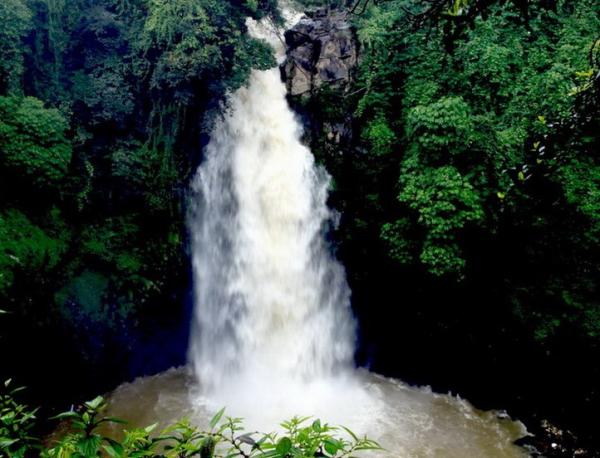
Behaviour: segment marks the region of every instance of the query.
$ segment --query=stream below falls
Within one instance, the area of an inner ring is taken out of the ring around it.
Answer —
[[[340,396],[336,406],[320,398],[320,406],[310,402],[313,391],[322,391],[322,387],[307,387],[305,396],[275,405],[270,405],[252,412],[232,407],[226,409],[226,416],[243,416],[247,431],[273,432],[280,422],[297,414],[307,414],[334,424],[343,424],[359,434],[365,434],[379,442],[386,451],[373,453],[374,457],[389,458],[524,458],[529,456],[524,449],[513,444],[515,440],[525,436],[527,432],[523,424],[492,411],[485,412],[474,408],[469,402],[454,396],[431,393],[430,389],[413,387],[360,369],[353,378],[374,402],[365,405],[364,399]],[[201,427],[206,425],[218,407],[209,399],[203,397],[191,371],[184,367],[122,385],[109,396],[108,415],[126,419],[131,427],[141,427],[159,422],[159,427],[165,427],[185,416]],[[281,392],[282,399],[291,393]]]

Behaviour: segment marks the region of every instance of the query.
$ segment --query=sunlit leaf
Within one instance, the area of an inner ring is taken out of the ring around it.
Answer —
[[[276,451],[279,455],[284,456],[285,456],[290,452],[292,448],[292,443],[289,437],[282,437],[278,442],[276,447]]]

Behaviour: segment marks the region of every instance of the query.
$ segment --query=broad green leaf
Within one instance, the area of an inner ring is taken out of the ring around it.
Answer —
[[[221,410],[214,415],[209,424],[211,429],[214,429],[221,419],[225,411],[225,408],[222,408]]]
[[[91,401],[86,402],[85,405],[86,406],[91,409],[94,410],[98,409],[104,401],[104,398],[101,396],[99,396],[97,397]]]
[[[328,454],[333,456],[342,448],[343,444],[340,443],[340,441],[333,439],[325,439],[324,442],[324,448],[325,450]]]
[[[292,443],[289,437],[282,437],[278,442],[276,447],[276,451],[279,455],[283,456],[287,456],[289,452],[290,452],[292,448]]]

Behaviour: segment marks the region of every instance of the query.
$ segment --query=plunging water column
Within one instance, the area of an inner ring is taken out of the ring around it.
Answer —
[[[193,183],[194,196],[191,223],[196,302],[190,359],[201,386],[209,397],[228,404],[235,402],[238,409],[250,400],[262,403],[294,402],[289,398],[294,390],[302,390],[350,377],[354,347],[354,324],[349,304],[350,294],[343,267],[333,257],[325,242],[324,236],[332,215],[326,203],[330,177],[323,168],[316,165],[310,152],[300,141],[301,127],[287,104],[285,87],[277,67],[266,71],[253,71],[247,86],[231,95],[227,112],[217,124],[206,152],[206,158]],[[283,47],[276,34],[265,25],[248,21],[253,35],[270,40],[279,56],[283,56]]]

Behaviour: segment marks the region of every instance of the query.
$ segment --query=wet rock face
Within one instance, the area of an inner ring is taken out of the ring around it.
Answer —
[[[570,431],[560,429],[546,420],[542,420],[539,425],[533,425],[533,435],[517,440],[516,444],[523,447],[529,454],[533,458],[594,458],[600,456],[596,453],[581,446],[579,439]]]
[[[346,20],[345,15],[339,12],[328,13],[322,9],[312,12],[308,12],[300,22],[290,30],[285,32],[285,37],[287,48],[287,59],[281,67],[282,75],[290,95],[297,96],[310,92],[326,84],[342,88],[351,81],[353,70],[358,62],[358,43],[354,30]]]

